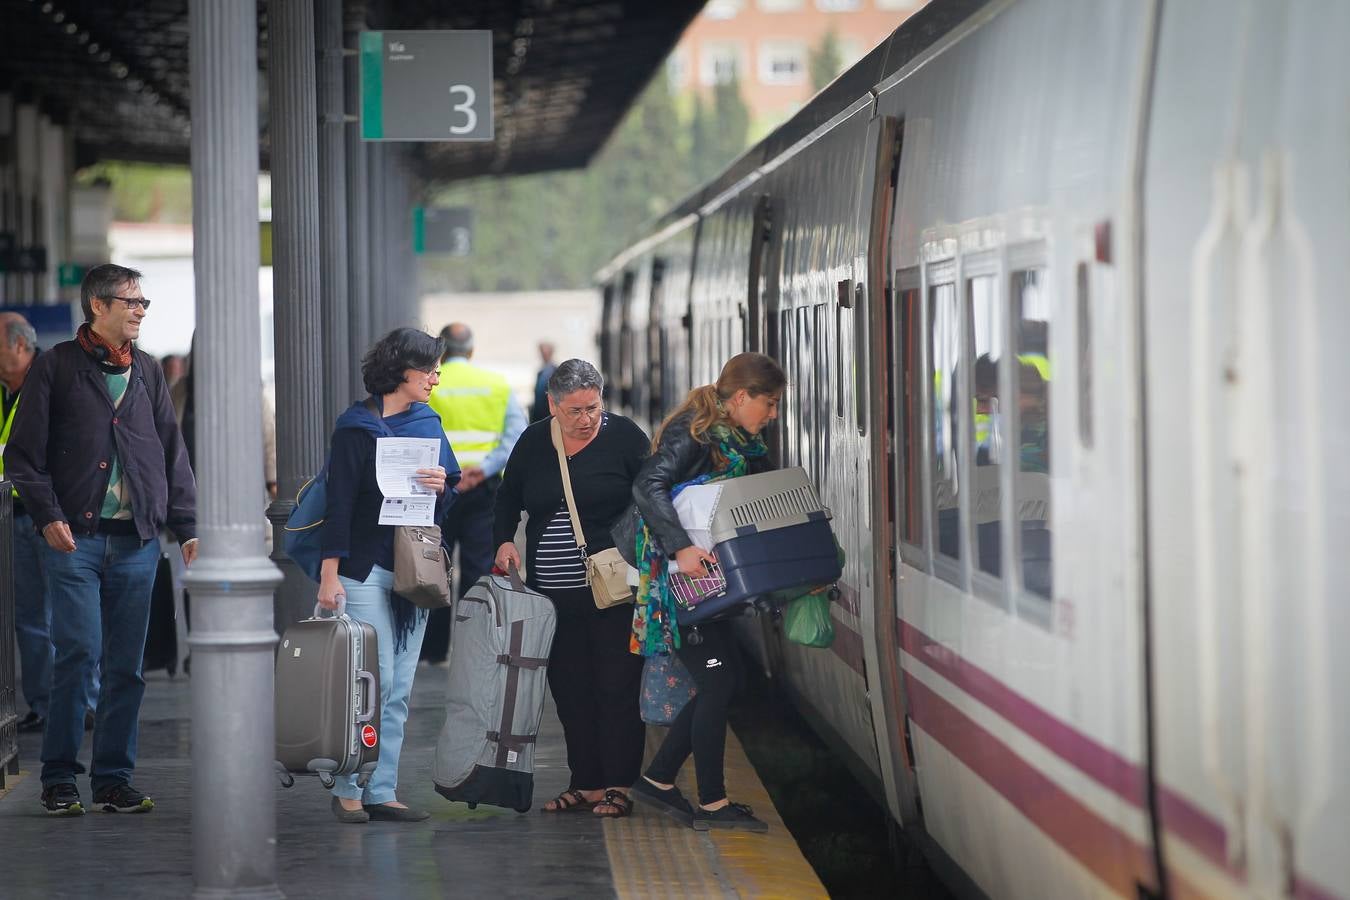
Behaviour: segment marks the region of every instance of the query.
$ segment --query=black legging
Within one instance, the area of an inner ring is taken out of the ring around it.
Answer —
[[[628,651],[633,607],[626,603],[598,611],[589,587],[580,589],[544,590],[557,608],[557,625],[547,675],[564,733],[571,778],[569,788],[584,791],[632,785],[640,772],[646,732],[639,714],[642,659]]]
[[[724,759],[728,706],[741,680],[740,656],[730,621],[723,621],[700,625],[702,643],[690,643],[688,629],[681,629],[682,645],[676,652],[693,677],[697,692],[672,723],[669,732],[645,773],[649,779],[664,784],[674,783],[679,770],[692,751],[694,758],[700,804],[706,806],[726,798],[724,779]]]

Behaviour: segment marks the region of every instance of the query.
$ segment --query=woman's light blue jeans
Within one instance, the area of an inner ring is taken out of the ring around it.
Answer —
[[[364,790],[358,785],[356,776],[339,777],[333,789],[335,796],[350,800],[359,799],[367,806],[395,801],[399,761],[409,709],[409,700],[428,617],[418,614],[414,631],[408,635],[406,646],[399,652],[395,652],[395,628],[390,601],[394,573],[375,565],[364,583],[340,576],[346,596],[345,611],[350,618],[372,625],[377,635],[381,705],[380,716],[378,764]]]

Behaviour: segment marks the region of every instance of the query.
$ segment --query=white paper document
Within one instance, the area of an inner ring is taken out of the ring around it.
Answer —
[[[418,469],[432,468],[438,464],[439,441],[433,438],[376,438],[376,482],[385,498],[381,506],[379,525],[433,525],[434,521],[435,494],[417,481]]]

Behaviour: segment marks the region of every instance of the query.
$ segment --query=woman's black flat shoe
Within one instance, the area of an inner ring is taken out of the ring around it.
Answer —
[[[688,827],[692,827],[694,815],[692,808],[677,787],[663,789],[654,785],[644,777],[640,777],[631,790],[631,796],[657,808],[661,812]]]
[[[403,807],[397,807],[384,804],[363,806],[364,811],[370,820],[380,821],[419,822],[430,818],[430,812]]]
[[[364,809],[350,810],[343,807],[338,797],[334,795],[331,802],[331,808],[336,819],[340,822],[346,824],[363,824],[369,821],[370,817]]]

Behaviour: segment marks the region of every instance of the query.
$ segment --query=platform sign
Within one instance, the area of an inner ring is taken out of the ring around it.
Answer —
[[[360,39],[361,99],[361,139],[379,141],[486,141],[494,139],[493,100],[492,34],[489,30],[402,30],[361,32]]]
[[[473,209],[465,207],[416,207],[414,211],[413,230],[414,252],[418,254],[441,254],[460,257],[469,256],[472,250]]]

